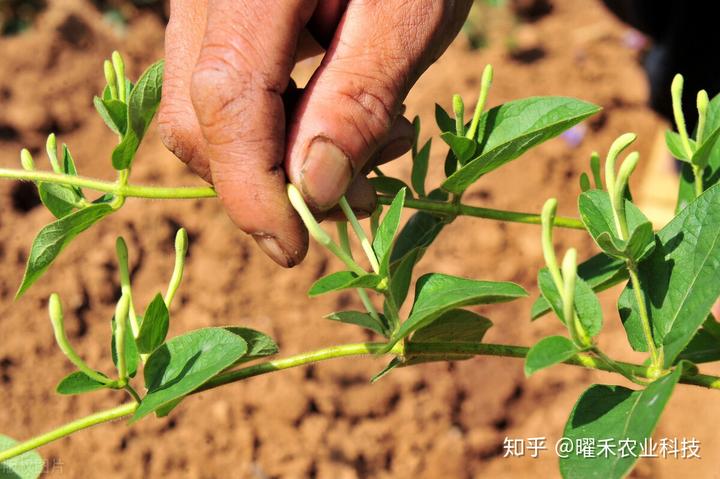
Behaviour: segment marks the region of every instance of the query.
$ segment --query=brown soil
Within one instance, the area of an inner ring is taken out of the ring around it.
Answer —
[[[380,359],[340,360],[257,378],[188,399],[167,420],[148,419],[129,429],[121,422],[92,429],[41,449],[52,471],[74,477],[146,477],[328,478],[393,477],[557,477],[557,459],[550,450],[537,459],[502,458],[502,439],[546,436],[552,447],[576,398],[592,382],[618,382],[615,376],[560,366],[526,380],[519,360],[483,357],[452,364],[433,364],[398,370],[372,386],[367,379],[385,364]],[[78,397],[58,397],[52,392],[58,380],[72,369],[55,345],[45,310],[48,294],[58,291],[64,300],[71,340],[90,363],[110,372],[108,324],[118,292],[113,246],[115,236],[122,233],[130,244],[137,301],[142,305],[164,286],[172,266],[172,237],[179,224],[188,228],[192,240],[186,276],[173,316],[171,334],[208,325],[240,324],[266,331],[278,340],[283,356],[336,343],[367,340],[362,332],[321,319],[326,313],[358,304],[351,294],[310,300],[304,295],[312,281],[338,265],[315,246],[304,263],[293,270],[280,270],[258,252],[252,241],[236,230],[214,200],[171,203],[131,200],[123,210],[79,238],[61,257],[49,274],[20,301],[12,301],[33,234],[51,219],[28,185],[1,182],[0,187],[0,386],[2,405],[0,432],[21,439],[126,399],[104,392]],[[631,130],[639,133],[638,149],[648,156],[662,122],[645,106],[647,91],[636,53],[622,43],[627,29],[595,2],[556,0],[551,13],[517,29],[504,13],[491,22],[490,47],[471,53],[461,37],[420,82],[407,101],[408,113],[422,116],[425,136],[430,134],[435,100],[447,107],[453,91],[474,99],[483,65],[492,62],[497,70],[491,100],[493,104],[536,94],[577,96],[604,106],[605,111],[588,122],[585,140],[576,149],[557,139],[481,180],[466,198],[472,204],[537,212],[546,198],[557,195],[563,214],[573,214],[579,176],[593,148],[604,150],[618,134]],[[14,167],[19,149],[27,145],[40,159],[45,136],[52,131],[71,146],[82,174],[110,178],[109,156],[115,140],[93,111],[90,99],[102,87],[101,62],[113,48],[123,48],[133,76],[163,53],[163,24],[155,13],[136,13],[125,32],[110,25],[84,0],[55,0],[37,20],[34,31],[0,41],[0,164]],[[535,293],[535,274],[542,262],[536,227],[461,218],[449,227],[418,269],[486,279],[516,281]],[[711,477],[717,473],[720,410],[706,406],[712,394],[685,386],[674,395],[658,428],[657,437],[696,437],[702,441],[703,460],[644,460],[632,477]],[[532,325],[528,319],[531,300],[482,309],[496,323],[487,340],[526,345],[561,328],[550,316]],[[178,185],[198,182],[163,147],[152,130],[133,174],[135,182]],[[613,304],[618,289],[603,294],[607,323],[601,344],[611,355],[631,359]],[[560,233],[559,247],[577,246],[587,256],[594,245],[580,233]],[[511,28],[521,49],[510,59],[505,40]],[[407,178],[407,160],[387,169]],[[435,148],[434,165],[441,162],[440,148]]]

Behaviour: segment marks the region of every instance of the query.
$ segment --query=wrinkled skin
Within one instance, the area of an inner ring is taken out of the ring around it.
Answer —
[[[308,245],[307,232],[285,196],[287,178],[300,189],[308,203],[321,215],[330,215],[344,192],[359,215],[367,215],[375,208],[375,195],[364,175],[372,166],[399,157],[410,149],[413,135],[411,124],[402,115],[404,98],[419,76],[441,55],[458,32],[471,6],[472,0],[173,0],[166,35],[166,63],[162,102],[159,114],[160,132],[165,145],[201,177],[213,183],[230,218],[245,232],[252,235],[264,251],[281,266],[291,267],[304,259]],[[297,60],[322,52],[326,55],[305,90],[297,90],[289,76]]]

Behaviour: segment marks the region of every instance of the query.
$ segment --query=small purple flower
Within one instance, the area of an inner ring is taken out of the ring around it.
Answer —
[[[586,134],[587,128],[584,124],[580,124],[571,128],[563,133],[561,137],[569,146],[573,148],[577,148],[582,142]]]

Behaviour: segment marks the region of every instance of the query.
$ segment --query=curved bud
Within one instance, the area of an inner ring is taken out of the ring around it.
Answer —
[[[176,232],[175,243],[175,248],[176,254],[180,256],[185,257],[188,249],[188,236],[187,232],[185,228],[181,228]]]
[[[27,171],[31,171],[35,170],[35,164],[31,154],[28,149],[22,149],[20,155],[20,159],[22,167]]]
[[[563,259],[562,266],[563,290],[562,289],[563,305],[563,312],[567,324],[572,324],[574,316],[574,304],[577,269],[577,251],[573,248],[567,249],[567,251]]]
[[[453,96],[453,110],[455,118],[456,124],[456,134],[459,136],[463,136],[465,133],[464,118],[464,103],[462,98],[458,93]]]
[[[123,237],[118,237],[116,240],[116,253],[118,260],[119,271],[120,279],[120,283],[123,288],[129,287],[130,283],[129,274],[129,255],[127,246],[125,241]]]
[[[638,152],[635,151],[630,153],[623,162],[619,170],[615,186],[616,194],[621,198],[628,184],[630,175],[634,172],[638,164],[640,156]]]
[[[105,60],[103,66],[104,70],[104,74],[110,93],[111,98],[117,100],[118,98],[117,79],[113,65],[110,60]]]
[[[117,361],[118,376],[121,383],[127,380],[128,374],[125,353],[125,348],[126,328],[130,307],[130,295],[123,294],[117,304],[115,311],[115,342]]]
[[[125,67],[124,61],[122,57],[118,51],[114,51],[111,56],[112,62],[117,80],[118,98],[121,102],[126,102]]]
[[[187,232],[184,228],[180,228],[176,233],[175,242],[175,262],[173,271],[164,300],[167,308],[169,309],[172,303],[174,297],[182,281],[184,270],[186,256],[188,248],[188,236]]]
[[[615,168],[617,157],[631,144],[636,140],[637,135],[633,133],[626,133],[619,136],[612,144],[608,152],[605,167],[605,181],[608,192],[612,198],[614,194],[615,178]]]
[[[682,108],[682,97],[684,85],[684,77],[680,74],[676,74],[671,85],[671,92],[673,113],[677,129],[680,136],[682,144],[688,158],[692,158],[693,154],[692,148],[689,141],[684,115]]]
[[[476,105],[471,125],[466,134],[467,138],[475,140],[478,131],[479,121],[485,106],[494,75],[494,71],[492,65],[488,64],[485,68],[482,76],[479,97],[478,101]]]
[[[64,316],[61,302],[58,293],[52,293],[49,299],[48,305],[49,315],[56,337],[59,335],[63,338],[65,336],[64,329]]]
[[[704,136],[704,132],[707,116],[708,107],[709,103],[709,98],[707,92],[704,90],[700,90],[698,93],[696,103],[697,103],[698,117],[698,124],[696,138],[696,142],[698,146],[702,143]]]
[[[58,294],[52,293],[49,299],[48,306],[49,314],[56,341],[61,350],[66,356],[79,370],[92,379],[103,384],[109,384],[111,381],[106,377],[93,370],[82,360],[69,343],[64,326],[64,316],[61,302]]]
[[[542,233],[542,248],[545,261],[554,283],[559,292],[562,292],[562,287],[563,283],[554,248],[553,241],[553,229],[558,203],[554,197],[546,201],[543,207],[541,215]]]
[[[46,151],[51,164],[52,169],[55,173],[62,174],[63,172],[58,160],[57,153],[57,143],[55,134],[51,133],[48,137],[46,143]]]

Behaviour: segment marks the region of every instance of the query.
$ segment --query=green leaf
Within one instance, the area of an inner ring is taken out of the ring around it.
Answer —
[[[718,127],[709,135],[704,138],[702,144],[697,149],[692,156],[691,163],[698,166],[703,169],[707,166],[712,154],[718,144],[717,142],[720,137],[720,127]]]
[[[398,229],[405,199],[405,194],[406,190],[402,189],[395,197],[391,205],[385,215],[374,237],[372,246],[380,265],[380,274],[385,275],[388,270],[393,242]]]
[[[689,162],[690,160],[683,146],[681,138],[679,134],[675,132],[670,130],[666,130],[665,135],[665,139],[666,145],[672,156],[677,159],[682,161]],[[691,147],[695,152],[696,148],[694,140],[690,140],[691,144]]]
[[[594,336],[598,334],[602,327],[602,309],[598,299],[590,285],[578,276],[576,279],[575,298],[575,310],[584,329],[590,336]],[[566,325],[568,320],[564,316],[563,303],[562,298],[554,282],[548,269],[542,269],[538,274],[538,284],[542,294],[560,320]]]
[[[414,345],[432,343],[477,343],[481,342],[486,332],[493,324],[490,320],[471,311],[460,309],[452,309],[444,313],[430,324],[418,330],[411,336],[408,348],[411,352]],[[402,366],[406,366],[435,361],[448,361],[465,360],[473,357],[473,355],[444,353],[430,354],[426,353],[416,354],[409,352]]]
[[[436,238],[446,224],[444,218],[422,211],[414,213],[400,231],[396,238],[390,259],[391,263],[395,262],[406,256],[409,252],[417,248],[427,248]]]
[[[428,170],[428,165],[431,148],[432,140],[428,140],[422,148],[417,153],[414,157],[411,174],[411,181],[413,188],[418,195],[422,197],[425,196],[425,182]]]
[[[127,129],[122,141],[115,149],[112,156],[113,167],[118,170],[126,169],[130,166],[137,150],[157,110],[161,99],[164,61],[162,60],[152,65],[145,71],[131,91],[127,103]]]
[[[712,187],[682,211],[657,234],[655,251],[638,267],[640,283],[645,286],[645,296],[656,345],[663,347],[665,366],[669,366],[686,346],[707,317],[713,305],[720,295],[720,283],[717,279],[720,268],[720,198],[720,184]],[[634,293],[630,285],[621,294],[618,306],[630,343],[635,350],[642,351],[647,348],[642,331]]]
[[[604,252],[613,257],[631,259],[636,263],[638,263],[647,257],[652,251],[655,245],[654,240],[654,233],[652,225],[649,221],[639,225],[631,231],[629,240],[625,241],[615,237],[610,236],[610,233],[606,232],[601,233],[597,238],[597,243]]]
[[[42,202],[55,217],[59,219],[66,216],[76,209],[84,197],[83,191],[79,187],[60,184],[37,182],[39,196]],[[73,159],[66,144],[63,144],[62,151],[62,162],[60,166],[64,174],[72,176],[77,176],[77,170]]]
[[[456,132],[456,126],[455,121],[439,104],[435,104],[435,117],[436,123],[441,132]]]
[[[461,165],[464,165],[473,158],[474,155],[478,146],[476,142],[463,136],[459,136],[451,132],[446,132],[441,134],[441,138],[446,142]]]
[[[511,301],[518,298],[527,296],[527,292],[517,284],[506,282],[479,281],[436,273],[430,273],[419,278],[416,285],[413,307],[409,316],[392,338],[391,345],[419,329],[430,324],[447,311],[453,309],[471,305],[499,303]]]
[[[382,280],[381,276],[373,274],[368,274],[361,276],[349,271],[342,271],[333,273],[318,280],[312,285],[308,293],[312,297],[331,292],[353,288],[366,288],[373,289],[377,287]]]
[[[119,100],[109,99],[105,99],[95,96],[93,99],[93,103],[97,111],[109,129],[119,136],[123,136],[127,129],[127,106]]]
[[[412,250],[401,259],[391,265],[391,273],[390,278],[389,291],[397,308],[401,307],[407,296],[412,278],[412,274],[414,267],[421,258],[425,250],[424,248],[417,248]]]
[[[76,208],[79,198],[75,190],[71,187],[58,184],[38,182],[38,190],[39,196],[44,206],[58,219],[62,218],[70,214]]]
[[[78,174],[75,162],[66,144],[62,144],[62,162],[61,166],[63,171],[66,175],[77,176]],[[74,186],[70,187],[76,192],[78,198],[85,198],[81,188]]]
[[[389,373],[394,369],[402,365],[402,360],[397,357],[395,357],[379,372],[371,378],[370,383],[374,383]]]
[[[342,312],[335,312],[326,316],[327,319],[338,321],[343,323],[356,325],[373,331],[383,336],[387,336],[388,332],[386,326],[380,322],[376,321],[369,313],[356,311],[346,311]]]
[[[140,361],[139,351],[132,331],[128,324],[125,330],[125,361],[129,377],[135,377]],[[111,357],[114,364],[117,368],[117,352],[115,340],[116,323],[114,316],[111,320]],[[142,317],[137,319],[141,321]]]
[[[696,334],[681,353],[679,354],[677,359],[690,361],[694,363],[703,363],[712,362],[720,360],[720,339],[703,326]]]
[[[444,165],[444,172],[446,177],[450,176],[457,171],[458,163],[457,157],[455,155],[452,150],[448,150],[445,160]]]
[[[594,256],[582,263],[578,267],[578,276],[582,279],[596,292],[603,291],[615,285],[620,283],[628,278],[627,272],[624,261],[609,257],[603,253]],[[544,297],[540,296],[532,306],[531,319],[535,320],[549,312],[551,310],[550,306]],[[546,267],[540,271],[547,271]]]
[[[376,177],[368,178],[369,183],[373,186],[377,193],[393,196],[397,195],[403,188],[409,189],[408,185],[399,179],[386,176],[380,176]]]
[[[62,379],[55,389],[57,393],[65,395],[72,395],[85,393],[103,389],[107,386],[91,378],[81,371],[75,371]]]
[[[615,224],[613,210],[608,192],[599,190],[589,190],[580,194],[578,201],[578,206],[582,221],[597,244],[606,254],[621,259],[631,259],[637,263],[649,255],[654,247],[654,236],[652,225],[645,215],[630,201],[625,200],[625,209],[629,235],[628,241],[620,239]]]
[[[683,164],[681,173],[676,213],[680,211],[688,204],[693,201],[695,197],[694,176],[691,164]],[[720,181],[720,148],[717,147],[717,139],[714,146],[708,152],[707,165],[703,171],[703,185],[705,190],[716,184]],[[716,95],[709,104],[707,117],[705,128],[705,132],[715,132],[720,126],[720,95]]]
[[[136,340],[137,348],[140,353],[149,354],[161,345],[164,341],[167,335],[169,327],[169,313],[162,295],[158,293],[147,307],[140,326]]]
[[[561,97],[533,97],[507,103],[494,108],[483,114],[480,120],[478,131],[483,139],[474,159],[449,177],[442,186],[446,190],[458,194],[462,192],[483,175],[517,158],[529,149],[558,135],[600,110],[598,106],[576,99]]]
[[[617,479],[625,477],[635,463],[640,452],[640,445],[652,435],[660,416],[680,377],[680,368],[676,368],[673,372],[653,382],[643,390],[633,390],[618,386],[593,385],[584,393],[576,404],[566,425],[563,436],[574,445],[578,441],[588,438],[595,439],[596,457],[587,458],[572,452],[565,458],[560,458],[560,471],[564,479]],[[598,444],[600,440],[612,442],[615,454],[597,454]],[[634,441],[634,454],[619,454],[620,441]]]
[[[185,398],[185,396],[183,396],[171,401],[155,410],[156,417],[161,418],[168,416]]]
[[[145,386],[149,390],[131,419],[131,423],[135,422],[150,413],[177,400],[193,391],[244,356],[248,350],[247,344],[241,336],[223,328],[202,328],[171,339],[158,348],[149,357],[144,368]]]
[[[139,147],[140,141],[133,132],[128,132],[119,144],[113,149],[112,158],[113,167],[117,170],[121,170],[123,166],[129,166],[132,162]]]
[[[279,350],[277,343],[269,336],[259,331],[250,328],[233,326],[223,328],[243,338],[247,345],[247,351],[240,360],[238,360],[235,364],[247,362],[264,357],[270,356],[276,354]]]
[[[16,299],[20,297],[33,283],[39,279],[64,248],[78,235],[98,221],[111,213],[113,209],[109,204],[98,204],[86,207],[43,227],[33,242],[22,282],[16,294]]]
[[[33,450],[7,460],[0,463],[0,479],[35,479],[41,475],[44,469],[45,464],[42,458],[37,451]],[[18,444],[18,441],[4,435],[0,435],[0,451],[4,451]]]
[[[112,99],[112,95],[110,89],[108,85],[106,85],[103,90],[102,95],[102,99],[108,101]],[[126,89],[126,99],[130,94],[133,88],[133,84],[130,80],[130,79],[126,77],[125,81]]]
[[[551,336],[542,339],[529,350],[525,360],[524,371],[527,377],[540,370],[565,361],[575,355],[578,351],[572,341],[566,337],[558,336]]]

